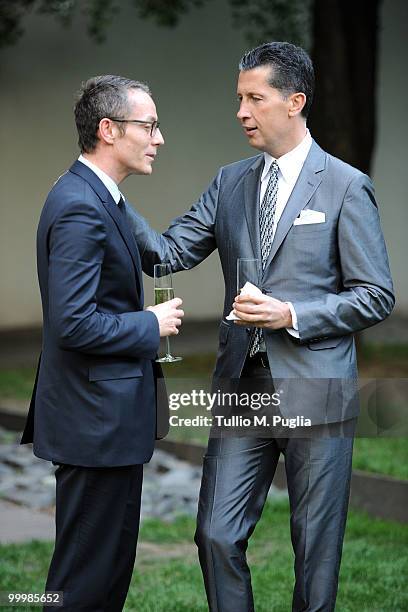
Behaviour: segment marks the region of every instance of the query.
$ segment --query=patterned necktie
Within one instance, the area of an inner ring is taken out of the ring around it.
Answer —
[[[279,167],[275,159],[270,166],[270,176],[264,196],[260,206],[259,223],[260,221],[260,244],[261,250],[262,270],[264,270],[270,253],[272,243],[273,229],[276,208],[278,187],[278,175]],[[263,338],[263,332],[261,328],[255,328],[251,341],[249,353],[251,358],[258,352]]]

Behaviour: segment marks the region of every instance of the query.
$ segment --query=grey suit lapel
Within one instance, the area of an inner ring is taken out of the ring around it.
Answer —
[[[322,179],[321,171],[325,169],[326,160],[326,156],[323,150],[313,141],[312,145],[297,181],[278,223],[277,227],[264,273],[274,257],[291,227],[294,221],[301,211],[307,204],[320,184]]]
[[[250,168],[244,179],[244,198],[246,219],[251,241],[253,253],[255,258],[260,258],[260,240],[259,217],[259,201],[260,177],[264,163],[264,158],[262,154]]]

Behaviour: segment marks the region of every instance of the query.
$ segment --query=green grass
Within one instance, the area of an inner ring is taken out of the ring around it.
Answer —
[[[35,377],[36,368],[16,368],[12,369],[8,369],[0,370],[0,398],[29,399],[32,393]]]
[[[211,353],[207,354],[197,354],[184,356],[183,361],[178,364],[162,364],[162,368],[166,378],[201,378],[210,380],[215,364],[215,354]]]
[[[178,517],[172,522],[163,521],[155,518],[151,518],[144,521],[141,526],[139,540],[146,541],[158,544],[175,544],[187,541],[192,541],[190,537],[186,534],[191,534],[194,529],[194,520],[188,516],[184,515]]]
[[[359,356],[363,363],[369,361],[378,361],[378,362],[390,360],[399,360],[408,362],[408,344],[396,344],[362,343],[359,347]]]
[[[399,478],[408,479],[408,446],[406,437],[382,438],[355,438],[354,467],[359,469],[386,474]],[[184,391],[188,388],[200,388],[209,385],[215,361],[215,354],[205,354],[201,355],[187,355],[180,364],[163,365],[168,384],[168,388],[170,392],[175,390]],[[392,369],[394,363],[401,371],[408,370],[408,345],[387,345],[365,344],[361,347],[359,363],[364,372],[364,367],[371,368],[386,364],[388,369]],[[35,373],[33,368],[20,368],[18,369],[0,370],[0,398],[28,399],[31,395]],[[172,428],[168,439],[187,441],[205,445],[209,431],[204,428],[190,428]],[[185,416],[193,416],[188,409],[180,409],[179,414]]]
[[[387,475],[402,479],[408,479],[408,441],[406,437],[395,438],[356,438],[354,443],[353,462],[353,468]]]
[[[355,438],[354,444],[353,461],[353,468],[369,472],[391,476],[395,478],[408,480],[408,441],[406,437],[395,438]],[[208,432],[204,427],[198,428],[193,428],[171,428],[168,438],[169,440],[182,441],[197,444],[206,445],[208,438]]]
[[[401,612],[408,609],[408,593],[406,589],[405,573],[408,562],[408,526],[370,518],[364,514],[350,511],[343,553],[337,608],[338,612]],[[200,570],[192,541],[195,524],[192,518],[181,517],[171,524],[149,519],[142,526],[139,542],[154,542],[156,554],[140,554],[133,577],[125,610],[129,612],[206,612],[207,608]],[[293,587],[293,555],[290,542],[288,506],[286,500],[267,505],[251,540],[248,551],[257,612],[288,612],[291,608],[291,595]],[[22,545],[1,546],[0,590],[42,592],[52,549],[52,544],[36,542]],[[171,551],[174,558],[165,557]]]
[[[378,344],[364,343],[359,350],[359,365],[363,368],[372,364],[387,365],[394,362],[408,371],[408,345]],[[35,368],[0,369],[0,397],[9,397],[25,399],[30,398],[35,375]],[[180,364],[162,365],[166,377],[181,378],[201,377],[206,378],[210,377],[215,364],[215,353],[198,355],[186,355]]]

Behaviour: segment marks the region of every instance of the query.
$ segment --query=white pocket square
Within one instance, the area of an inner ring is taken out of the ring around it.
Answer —
[[[325,213],[309,209],[305,209],[301,211],[299,216],[294,221],[293,225],[314,224],[324,223],[326,219]]]

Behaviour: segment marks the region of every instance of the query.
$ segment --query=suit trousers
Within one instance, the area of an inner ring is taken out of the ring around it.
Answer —
[[[143,475],[143,465],[105,468],[90,468],[61,464],[56,469],[56,543],[47,578],[46,591],[63,591],[63,607],[47,607],[43,610],[60,610],[96,612],[118,612],[123,609],[133,571],[139,527],[140,505]]]
[[[254,608],[250,571],[246,559],[248,541],[261,515],[280,455],[283,452],[289,494],[291,538],[295,557],[295,583],[292,602],[292,612],[329,612],[334,611],[349,498],[355,418],[348,422],[313,427],[306,437],[291,436],[261,437],[248,436],[230,437],[226,436],[210,437],[204,461],[195,538],[198,549],[209,607],[212,612],[253,612]],[[243,376],[261,379],[270,376],[270,370],[246,360]]]

